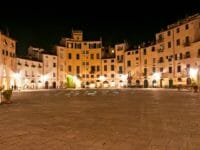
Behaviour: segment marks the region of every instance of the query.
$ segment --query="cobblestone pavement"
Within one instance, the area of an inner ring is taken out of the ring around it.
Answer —
[[[0,105],[0,150],[88,150],[200,150],[200,93],[194,93],[190,91],[162,90],[157,89],[141,90],[134,89],[110,90],[66,90],[48,91],[16,92],[13,96],[13,103]]]

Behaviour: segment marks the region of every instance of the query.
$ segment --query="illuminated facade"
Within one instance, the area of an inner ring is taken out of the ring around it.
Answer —
[[[42,49],[31,47],[29,47],[28,52],[28,57],[24,58],[17,58],[17,66],[15,76],[17,84],[16,85],[18,89],[26,89],[51,88],[57,88],[57,56],[49,53],[44,52],[44,50]]]
[[[192,70],[198,70],[200,67],[200,15],[196,14],[198,15],[191,16],[174,24],[167,26],[167,29],[156,34],[156,41],[148,46],[141,46],[134,50],[129,50],[125,51],[125,74],[131,73],[131,85],[141,85],[145,87],[171,87],[179,85],[190,85],[194,82],[199,82],[199,73],[196,71],[195,76]]]
[[[84,87],[88,86],[92,86],[95,87],[98,81],[101,74],[101,60],[102,44],[101,40],[97,41],[84,41],[83,39],[83,35],[82,31],[72,31],[72,37],[70,38],[65,38],[61,39],[60,44],[60,46],[56,46],[56,50],[58,58],[58,79],[60,82],[60,87],[66,87],[66,80],[67,82],[69,76],[69,78],[75,78],[81,82],[81,85],[77,85],[80,86]]]
[[[0,86],[3,87],[4,87],[4,89],[12,88],[16,83],[15,82],[14,74],[16,70],[16,57],[15,59],[16,53],[16,41],[5,35],[0,32]]]
[[[102,87],[106,88],[113,87],[172,87],[180,85],[187,85],[189,86],[195,83],[200,85],[200,15],[196,14],[185,19],[181,20],[174,24],[167,26],[166,30],[162,30],[161,32],[155,34],[155,41],[147,44],[143,43],[143,44],[134,48],[130,48],[126,42],[108,48],[102,47],[102,40],[93,41],[83,40],[83,31],[73,30],[70,38],[62,38],[59,44],[55,47],[56,53],[55,55],[45,53],[43,49],[31,47],[28,48],[28,58],[15,58],[15,52],[16,46],[14,40],[0,33],[0,48],[1,52],[0,57],[1,72],[0,85],[6,88],[10,88],[16,85],[22,88],[51,88],[82,87],[88,87],[95,88]]]

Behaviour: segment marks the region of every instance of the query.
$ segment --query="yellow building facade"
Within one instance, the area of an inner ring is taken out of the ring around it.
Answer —
[[[71,38],[62,38],[59,46],[56,46],[56,50],[58,62],[58,79],[60,82],[60,87],[66,87],[67,80],[73,80],[74,84],[76,84],[76,87],[85,87],[90,85],[95,87],[98,81],[101,74],[101,60],[102,44],[101,40],[97,41],[84,41],[83,39],[83,35],[82,31],[72,31],[72,35]]]

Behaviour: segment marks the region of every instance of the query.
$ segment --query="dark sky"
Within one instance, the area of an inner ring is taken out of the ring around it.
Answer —
[[[17,40],[17,51],[18,55],[24,54],[29,45],[43,48],[47,50],[51,49],[53,45],[57,44],[62,36],[70,36],[71,29],[80,29],[84,31],[84,36],[88,39],[94,40],[102,37],[104,44],[112,44],[116,42],[121,42],[124,40],[128,40],[133,44],[137,44],[143,41],[152,40],[155,33],[160,31],[161,28],[165,28],[169,24],[175,22],[179,19],[184,18],[185,16],[200,12],[200,5],[197,0],[175,4],[169,1],[160,1],[159,5],[151,1],[149,2],[141,1],[134,3],[124,1],[109,3],[105,1],[94,1],[91,3],[85,1],[83,2],[75,1],[70,3],[66,1],[66,3],[60,2],[48,2],[40,3],[36,1],[29,1],[25,4],[19,2],[12,4],[3,4],[8,7],[1,7],[0,28],[3,31],[9,30],[11,37]]]

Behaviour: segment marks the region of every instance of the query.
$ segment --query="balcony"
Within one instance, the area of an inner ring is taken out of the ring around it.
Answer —
[[[183,44],[184,47],[187,47],[191,45],[189,41],[185,42]]]
[[[189,55],[185,55],[184,58],[187,59],[192,57]]]
[[[119,63],[123,63],[123,60],[121,59],[116,61]]]
[[[159,43],[164,42],[164,38],[159,38],[157,41],[157,43]]]

